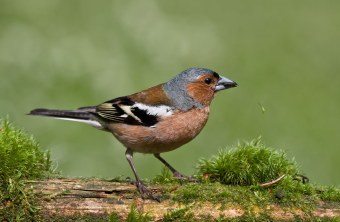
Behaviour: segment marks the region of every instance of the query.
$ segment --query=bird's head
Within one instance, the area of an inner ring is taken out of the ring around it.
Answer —
[[[180,109],[185,111],[190,109],[193,107],[201,108],[209,105],[214,97],[215,93],[219,91],[237,86],[237,83],[225,77],[221,76],[215,72],[211,70],[203,68],[191,68],[182,72],[166,83],[164,84],[163,88],[167,95],[174,101],[174,105]]]

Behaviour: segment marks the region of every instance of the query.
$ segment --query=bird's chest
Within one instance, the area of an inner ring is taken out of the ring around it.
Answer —
[[[174,142],[178,141],[179,142],[185,141],[187,142],[194,138],[194,137],[198,135],[205,125],[208,119],[209,111],[209,107],[201,109],[193,109],[189,111],[181,113],[176,113],[170,117],[167,118],[160,122],[155,128],[158,132],[155,134],[157,138],[164,140],[168,140]]]
[[[125,145],[136,152],[147,153],[160,153],[173,150],[190,141],[199,134],[207,122],[209,114],[209,106],[201,109],[193,109],[186,112],[177,112],[170,116],[164,118],[153,127],[135,126],[123,126],[113,125],[113,132],[117,139]]]

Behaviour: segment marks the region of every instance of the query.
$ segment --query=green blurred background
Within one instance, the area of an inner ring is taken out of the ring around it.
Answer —
[[[1,0],[0,12],[0,118],[9,116],[15,125],[25,129],[34,135],[44,148],[51,150],[53,158],[64,175],[90,177],[95,176],[112,177],[120,175],[133,176],[124,156],[124,148],[110,135],[78,123],[26,116],[31,109],[41,107],[68,109],[97,104],[110,99],[135,92],[168,80],[186,68],[199,66],[209,68],[238,82],[240,87],[219,93],[212,106],[210,119],[205,129],[194,141],[173,152],[164,154],[165,158],[183,173],[192,174],[198,159],[202,157],[208,158],[220,149],[233,144],[240,140],[250,140],[261,135],[268,146],[286,150],[291,158],[295,157],[303,172],[314,182],[325,184],[340,184],[340,178],[340,89],[340,1],[287,0],[261,1],[255,0],[235,1],[178,1],[150,1],[30,0]],[[162,164],[150,155],[135,154],[135,163],[142,177],[151,177],[160,172]]]

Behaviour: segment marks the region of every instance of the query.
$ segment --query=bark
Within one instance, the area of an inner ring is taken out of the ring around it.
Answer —
[[[219,218],[223,216],[226,218],[232,218],[241,217],[245,212],[237,204],[223,207],[207,202],[197,202],[193,203],[189,206],[169,200],[164,200],[160,202],[149,200],[142,200],[136,190],[133,184],[125,182],[114,182],[92,179],[85,180],[83,179],[52,179],[44,181],[28,181],[29,186],[39,197],[39,205],[41,214],[51,216],[56,215],[66,217],[74,215],[83,215],[87,214],[100,215],[108,215],[114,212],[118,214],[121,219],[126,219],[130,211],[133,204],[141,212],[146,213],[155,220],[161,220],[165,214],[181,209],[185,208],[196,218]],[[264,206],[266,210],[271,209],[271,217],[283,220],[291,220],[298,216],[303,218],[307,215],[302,209],[295,209],[288,212],[277,205]],[[340,217],[340,204],[320,202],[318,206],[313,210],[312,215],[316,217],[323,217],[336,218]],[[263,206],[259,206],[256,212],[261,215]],[[161,186],[157,187],[150,187],[156,191],[162,190]]]

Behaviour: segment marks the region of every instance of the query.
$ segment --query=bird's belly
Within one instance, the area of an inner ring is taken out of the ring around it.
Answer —
[[[114,136],[126,147],[129,148],[135,152],[146,153],[160,153],[170,151],[175,149],[190,141],[198,135],[205,125],[208,119],[209,111],[209,107],[201,109],[193,109],[186,112],[180,112],[165,118],[154,126],[156,127],[148,127],[137,125],[115,124],[111,124],[107,127],[112,131]]]

